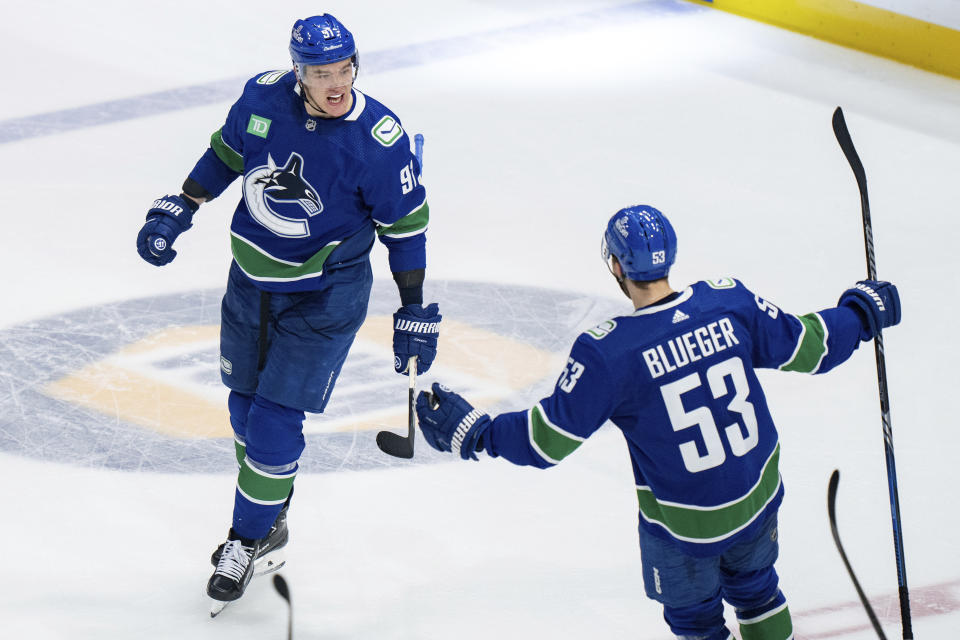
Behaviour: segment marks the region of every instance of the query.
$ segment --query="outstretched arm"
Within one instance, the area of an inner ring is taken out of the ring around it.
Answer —
[[[862,341],[869,341],[883,328],[897,324],[900,320],[900,303],[896,287],[888,282],[861,281],[841,295],[837,306],[799,316],[783,312],[770,302],[755,296],[756,305],[747,305],[747,321],[752,323],[753,347],[754,366],[817,374],[827,372],[849,359]]]
[[[458,394],[435,382],[432,393],[421,392],[416,403],[421,430],[429,444],[440,451],[452,451],[464,459],[477,459],[476,452],[483,451],[494,457],[503,457],[515,464],[545,468],[555,465],[574,451],[612,415],[616,402],[618,383],[610,374],[602,356],[589,337],[582,336],[575,344],[551,395],[543,399],[529,410],[504,413],[493,418],[474,407]]]

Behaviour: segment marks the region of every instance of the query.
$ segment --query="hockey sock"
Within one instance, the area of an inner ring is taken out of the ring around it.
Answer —
[[[235,433],[234,437],[234,441],[236,458],[238,463],[238,467],[243,467],[243,462],[246,457],[246,447],[245,443],[241,441]]]
[[[257,539],[265,537],[268,533],[277,516],[289,497],[298,468],[295,463],[282,468],[267,467],[244,457],[238,477],[235,501],[233,527],[242,536]]]
[[[792,621],[785,598],[782,592],[778,591],[776,597],[763,606],[748,610],[737,610],[737,616],[743,640],[790,640],[793,636]]]

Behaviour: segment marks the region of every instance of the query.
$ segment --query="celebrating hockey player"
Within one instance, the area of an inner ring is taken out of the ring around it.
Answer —
[[[394,318],[394,370],[405,374],[414,355],[418,374],[428,370],[437,352],[438,304],[422,305],[428,208],[424,187],[419,183],[420,167],[397,115],[354,87],[360,61],[352,34],[333,15],[323,14],[295,22],[289,44],[293,69],[265,72],[251,78],[178,194],[157,198],[137,239],[138,253],[148,262],[161,267],[177,255],[172,244],[189,227],[200,204],[219,196],[234,179],[241,177],[243,196],[236,207],[231,226],[232,262],[222,306],[220,367],[223,382],[230,390],[228,405],[239,465],[232,524],[226,541],[213,554],[215,570],[206,587],[216,611],[241,596],[255,570],[259,574],[282,566],[279,550],[287,543],[286,513],[305,440],[301,429],[306,412],[323,412],[356,333],[365,319],[372,280],[369,254],[376,237],[386,246],[401,305]]]
[[[417,397],[417,411],[423,436],[434,448],[474,460],[481,451],[517,464],[546,468],[561,462],[608,419],[623,432],[631,457],[639,506],[639,534],[646,594],[663,605],[665,619],[676,637],[693,640],[725,640],[733,637],[723,620],[723,599],[734,606],[744,640],[787,640],[793,637],[790,614],[773,565],[777,557],[777,511],[784,494],[778,469],[779,439],[754,368],[823,374],[846,360],[859,345],[900,320],[898,289],[888,282],[862,281],[842,293],[837,306],[801,316],[786,313],[732,279],[699,281],[679,292],[672,290],[667,277],[678,248],[675,233],[667,217],[651,206],[633,206],[619,211],[608,221],[601,250],[612,274],[636,310],[606,321],[578,336],[552,394],[528,410],[490,416],[472,407],[464,398],[437,383]]]

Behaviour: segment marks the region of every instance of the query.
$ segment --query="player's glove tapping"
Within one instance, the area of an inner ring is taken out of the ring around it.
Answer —
[[[416,410],[421,431],[429,444],[439,451],[457,453],[463,459],[477,460],[476,451],[482,450],[481,438],[492,422],[488,414],[476,409],[460,395],[438,383],[433,383],[431,392],[424,391],[419,394],[416,403]]]
[[[410,357],[417,356],[417,375],[427,372],[436,356],[440,322],[442,318],[437,303],[432,303],[424,307],[418,304],[409,304],[402,307],[393,315],[394,334],[393,339],[394,363],[396,372],[410,374],[406,371]]]
[[[845,306],[854,310],[860,318],[861,322],[860,340],[868,341],[875,337],[884,328],[898,324],[901,319],[901,309],[898,291],[895,285],[885,281],[863,280],[843,293],[838,302],[838,306]]]
[[[200,206],[190,199],[175,195],[166,195],[156,200],[147,213],[147,220],[139,232],[137,239],[137,249],[140,256],[146,261],[157,266],[165,265],[173,260],[177,253],[171,246],[178,236],[192,226],[192,217]]]

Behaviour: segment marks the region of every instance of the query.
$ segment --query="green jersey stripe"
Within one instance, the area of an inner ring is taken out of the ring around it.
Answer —
[[[303,263],[287,261],[274,257],[250,241],[231,231],[231,242],[233,257],[244,273],[253,279],[262,281],[285,282],[301,280],[322,275],[324,265],[331,252],[339,245],[339,241],[331,242]]]
[[[210,144],[218,158],[232,170],[240,174],[244,174],[244,164],[242,155],[233,149],[222,140],[222,129],[212,133]]]
[[[781,366],[779,370],[788,371],[795,371],[805,373],[813,373],[818,369],[827,352],[827,339],[828,335],[826,325],[819,314],[812,313],[797,317],[803,327],[796,349],[790,360]]]
[[[285,501],[290,492],[296,475],[296,471],[285,474],[271,474],[260,470],[250,465],[248,457],[243,459],[238,476],[237,487],[240,492],[253,502],[260,504],[277,504]]]
[[[553,464],[558,463],[579,447],[583,443],[584,439],[568,432],[553,424],[547,417],[545,412],[538,403],[528,413],[528,434],[532,446],[543,459]]]
[[[637,486],[637,492],[641,516],[648,521],[662,525],[672,536],[680,540],[696,543],[712,543],[728,538],[749,525],[777,494],[781,483],[778,465],[780,447],[779,442],[765,464],[759,479],[749,492],[739,499],[721,505],[706,507],[657,500],[648,486]]]
[[[429,207],[425,200],[421,204],[408,214],[404,216],[394,223],[386,226],[379,224],[377,230],[378,236],[384,236],[392,238],[399,238],[412,236],[423,232],[426,230],[429,220]]]

